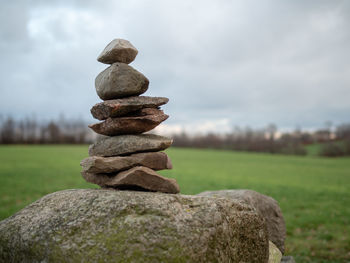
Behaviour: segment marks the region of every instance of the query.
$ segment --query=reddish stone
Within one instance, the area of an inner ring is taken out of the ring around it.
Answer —
[[[141,110],[136,114],[129,116],[125,117],[113,118],[109,118],[102,122],[90,125],[88,126],[92,129],[97,133],[104,135],[111,136],[126,134],[140,134],[151,130],[157,126],[169,117],[165,114],[161,110],[153,108],[146,108]]]
[[[93,117],[100,120],[104,120],[108,118],[119,117],[124,116],[128,114],[139,110],[145,108],[156,108],[167,103],[170,99],[163,97],[159,97],[137,96],[133,96],[135,97],[130,97],[122,99],[109,100],[99,103],[95,105],[91,108],[91,113]]]
[[[138,166],[122,172],[121,172],[116,175],[97,174],[82,172],[82,176],[83,176],[85,180],[91,183],[97,184],[103,187],[109,187],[117,189],[128,190],[140,190],[157,192],[170,193],[176,194],[180,191],[179,187],[175,179],[166,178],[161,176],[151,169],[146,167]]]

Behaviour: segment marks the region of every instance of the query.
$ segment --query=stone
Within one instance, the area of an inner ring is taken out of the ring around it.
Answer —
[[[101,138],[89,147],[89,156],[103,156],[107,157],[112,156],[126,155],[134,153],[145,152],[153,152],[165,150],[167,148],[172,144],[172,139],[165,137],[157,135],[149,134],[143,134],[139,135],[122,135],[111,137],[105,137]]]
[[[237,262],[264,263],[268,262],[268,237],[265,223],[263,219],[252,207],[233,200],[196,196],[178,195],[147,192],[121,191],[114,191],[98,189],[77,189],[56,192],[46,196],[26,207],[14,215],[0,222],[0,262],[158,262]]]
[[[283,256],[281,262],[282,263],[296,263],[293,257],[294,256]]]
[[[198,195],[207,196],[222,197],[245,202],[247,204],[252,206],[257,209],[258,213],[264,217],[267,223],[268,230],[269,234],[269,238],[278,248],[284,254],[284,243],[286,235],[286,228],[284,219],[280,208],[277,201],[270,197],[251,190],[222,190],[220,191],[210,191],[201,193]]]
[[[162,122],[168,118],[169,116],[165,114],[161,110],[154,108],[146,108],[141,110],[133,116],[120,117],[116,118],[107,118],[105,121],[88,126],[97,133],[104,135],[111,136],[126,134],[140,134],[151,130],[157,126]]]
[[[280,250],[270,241],[269,242],[269,263],[280,263],[282,258],[282,254]]]
[[[170,159],[166,153],[162,152],[148,152],[144,153],[133,154],[129,156],[107,157],[102,157],[94,156],[86,158],[81,161],[82,171],[83,172],[99,174],[100,173],[114,173],[126,170],[136,166],[144,166],[155,170],[172,169],[172,164]]]
[[[108,44],[98,57],[97,60],[102,63],[108,64],[112,64],[116,62],[120,62],[128,64],[132,62],[138,54],[138,50],[128,41],[123,39],[114,39]]]
[[[136,96],[130,97],[122,99],[110,100],[105,101],[97,104],[92,107],[91,112],[94,118],[100,120],[104,120],[108,118],[119,117],[124,116],[130,113],[140,110],[144,108],[157,108],[162,105],[166,104],[169,100],[167,99],[169,98],[161,97]]]
[[[100,185],[102,187],[106,187],[123,190],[134,190],[147,191],[169,193],[176,194],[180,192],[180,189],[175,179],[166,178],[158,174],[151,169],[143,166],[137,166],[127,170],[119,173],[115,175],[107,174],[98,174],[86,173],[82,172],[82,175],[86,181],[96,184]]]
[[[99,97],[103,100],[108,100],[115,99],[132,96],[139,95],[143,93],[148,89],[149,81],[144,75],[128,65],[123,63],[114,63],[103,71],[96,77],[95,81],[95,85],[96,91]]]

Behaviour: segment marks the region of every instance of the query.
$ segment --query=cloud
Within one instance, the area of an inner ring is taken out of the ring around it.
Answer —
[[[196,121],[188,123],[174,124],[161,124],[155,128],[154,133],[167,135],[178,134],[184,132],[187,134],[192,134],[201,135],[209,133],[228,133],[232,130],[232,126],[229,119],[215,119],[217,120]]]
[[[94,89],[94,77],[107,66],[97,62],[96,57],[108,42],[116,37],[129,39],[140,51],[132,66],[147,75],[151,82],[146,95],[170,97],[170,103],[164,106],[165,112],[171,116],[166,123],[169,127],[197,127],[206,131],[205,123],[212,123],[218,131],[238,125],[258,127],[273,122],[282,128],[299,126],[312,128],[321,126],[328,120],[338,123],[349,121],[350,111],[350,69],[349,65],[350,55],[348,48],[350,40],[350,4],[346,1],[225,1],[163,1],[159,0],[143,1],[91,1],[7,1],[1,3],[0,52],[2,59],[0,63],[0,113],[20,117],[35,114],[41,118],[53,118],[62,113],[69,117],[79,117],[93,122],[89,112],[90,107],[99,101]],[[217,120],[226,120],[224,129]]]

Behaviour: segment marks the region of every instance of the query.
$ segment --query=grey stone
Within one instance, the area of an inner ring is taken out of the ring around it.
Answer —
[[[138,51],[129,41],[122,39],[114,39],[108,44],[98,57],[97,60],[100,62],[107,64],[112,64],[116,62],[120,62],[128,64],[132,62],[135,58],[138,53]]]
[[[141,110],[136,114],[129,116],[113,118],[109,118],[102,122],[90,125],[88,126],[92,129],[97,133],[104,135],[111,136],[126,134],[140,134],[151,130],[157,126],[162,122],[168,118],[169,116],[165,114],[161,110],[154,108],[146,108]]]
[[[272,243],[274,242],[269,241],[269,263],[279,263],[281,262],[282,254],[280,250]]]
[[[108,100],[121,98],[131,96],[139,95],[143,93],[148,89],[149,81],[144,75],[128,65],[123,63],[114,63],[103,71],[96,77],[95,82],[95,86],[98,96],[103,100]]]
[[[116,189],[125,190],[134,190],[147,191],[168,193],[175,194],[180,192],[180,189],[175,179],[166,178],[156,173],[156,172],[149,168],[141,166],[137,166],[127,170],[119,173],[115,175],[108,174],[95,174],[82,172],[82,175],[85,180],[91,183],[97,184],[103,187],[108,187]]]
[[[293,257],[294,256],[283,256],[281,262],[282,263],[296,263]]]
[[[250,206],[231,200],[197,196],[191,196],[144,192],[122,191],[114,191],[98,189],[80,189],[60,191],[46,196],[28,206],[9,218],[0,222],[0,262],[158,262],[248,262],[266,263],[268,259],[268,237],[265,223],[262,217]]]
[[[147,152],[143,153],[133,154],[129,156],[107,157],[102,157],[94,156],[86,158],[81,161],[82,171],[83,172],[99,174],[100,173],[114,173],[126,170],[136,166],[144,166],[155,170],[172,169],[172,164],[170,159],[165,152]]]
[[[144,108],[156,108],[167,103],[170,99],[163,97],[157,97],[139,96],[130,97],[121,99],[112,100],[108,100],[97,104],[92,107],[91,113],[95,119],[104,120],[110,117],[117,117],[124,116],[130,113],[140,110]]]
[[[236,200],[240,200],[256,208],[259,214],[263,216],[266,220],[269,234],[269,238],[278,248],[284,254],[284,243],[286,235],[286,231],[285,222],[280,208],[277,201],[270,197],[251,190],[222,190],[220,191],[212,191],[204,192],[198,195],[206,196],[210,196],[223,197]]]
[[[107,157],[112,156],[126,155],[134,153],[143,152],[149,152],[160,151],[164,150],[169,147],[172,143],[172,139],[165,137],[157,135],[149,134],[143,134],[139,135],[123,135],[111,137],[105,137],[101,138],[89,147],[89,156],[103,156]]]

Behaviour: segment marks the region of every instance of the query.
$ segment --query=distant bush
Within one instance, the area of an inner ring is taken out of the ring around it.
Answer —
[[[190,136],[184,133],[173,136],[174,142],[173,146],[182,147],[207,148],[252,152],[262,152],[275,154],[306,155],[307,153],[303,142],[309,140],[303,133],[294,134],[284,134],[280,138],[276,138],[275,134],[276,132],[276,127],[270,124],[266,129],[258,130],[254,130],[249,128],[243,129],[237,128],[230,133],[223,135],[213,133],[204,135]]]
[[[341,124],[343,125],[339,125],[336,130],[336,138],[339,139],[347,140],[348,144],[350,141],[350,124]]]
[[[341,144],[333,142],[329,142],[331,143],[327,143],[321,146],[320,153],[321,156],[330,157],[337,157],[346,155],[346,152],[344,148]]]
[[[288,145],[288,146],[281,149],[281,153],[291,155],[303,155],[301,156],[307,155],[307,149],[306,151],[305,147],[300,144],[290,144],[292,145]]]
[[[344,150],[345,148],[345,153],[346,155],[350,155],[350,139],[349,139],[345,141],[345,145]]]

